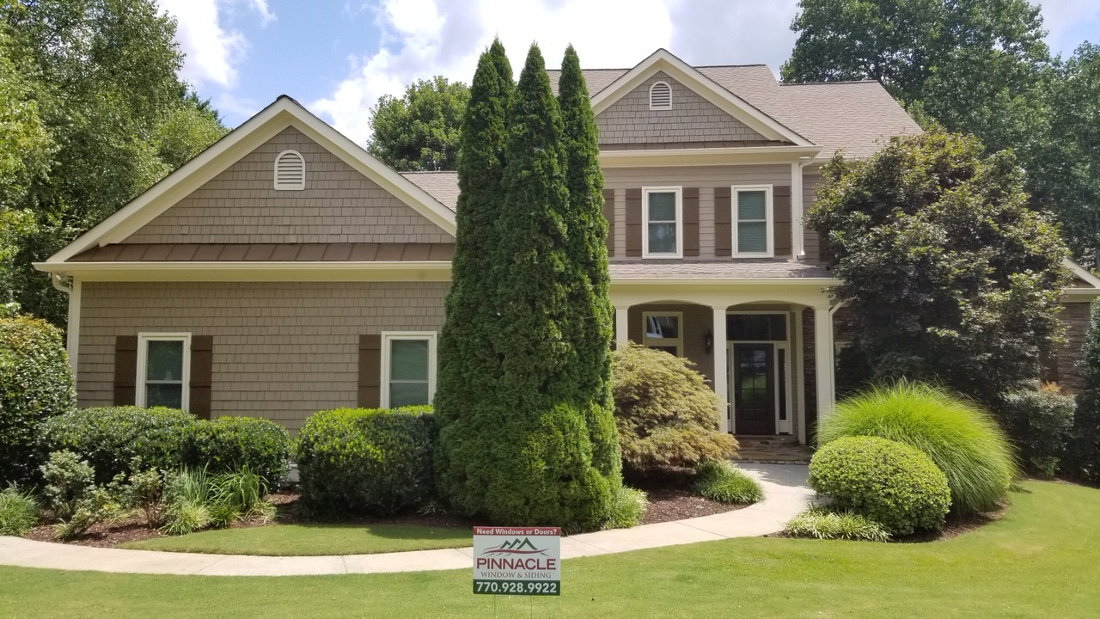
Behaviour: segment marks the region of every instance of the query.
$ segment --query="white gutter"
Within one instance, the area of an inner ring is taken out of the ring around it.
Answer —
[[[79,339],[80,323],[81,288],[79,281],[73,278],[71,286],[67,286],[62,282],[62,278],[66,273],[49,273],[52,286],[68,296],[68,313],[66,339],[66,348],[69,362],[75,382],[77,371],[77,359]]]

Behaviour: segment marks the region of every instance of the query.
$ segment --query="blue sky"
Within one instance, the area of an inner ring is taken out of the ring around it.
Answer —
[[[439,74],[468,83],[479,55],[496,34],[502,38],[517,73],[530,42],[538,41],[550,66],[558,65],[566,44],[574,43],[585,67],[631,67],[661,46],[694,65],[766,63],[774,70],[787,58],[795,38],[788,28],[797,11],[797,0],[375,0],[158,0],[160,7],[178,19],[177,39],[186,56],[183,76],[220,111],[228,125],[236,126],[282,94],[289,94],[356,141],[364,144],[369,135],[369,109],[383,93],[399,95],[409,82]],[[1084,40],[1100,43],[1100,0],[1051,0],[1040,2],[1052,51],[1067,56]]]

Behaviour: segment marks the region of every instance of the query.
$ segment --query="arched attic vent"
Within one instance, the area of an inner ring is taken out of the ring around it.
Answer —
[[[275,160],[274,173],[274,190],[305,190],[305,168],[304,159],[299,152],[292,150],[287,150],[280,153]]]
[[[650,110],[668,110],[672,109],[671,89],[670,84],[660,81],[653,84],[650,89],[649,96],[649,104]]]

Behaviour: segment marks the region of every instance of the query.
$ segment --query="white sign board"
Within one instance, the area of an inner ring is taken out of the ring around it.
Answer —
[[[474,594],[535,595],[560,595],[560,527],[474,527],[473,546],[474,569],[473,574]]]

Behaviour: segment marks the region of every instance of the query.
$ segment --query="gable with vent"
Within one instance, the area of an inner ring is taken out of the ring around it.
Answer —
[[[776,144],[679,82],[663,71],[657,71],[597,115],[596,121],[600,131],[600,148],[634,148],[656,144],[671,148],[726,147],[753,146]]]
[[[284,150],[276,156],[273,173],[274,177],[273,189],[287,191],[304,190],[306,182],[305,177],[305,161],[301,153],[295,150]]]

